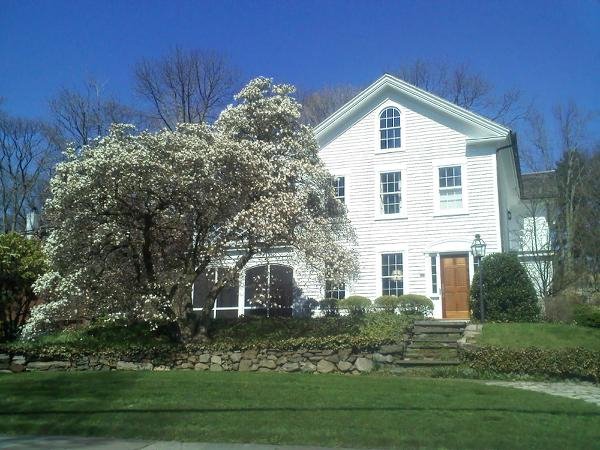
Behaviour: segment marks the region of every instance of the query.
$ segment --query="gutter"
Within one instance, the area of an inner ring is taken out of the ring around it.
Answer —
[[[496,149],[497,154],[502,150],[509,148],[512,148],[513,152],[512,151],[513,156],[514,168],[518,184],[519,192],[519,197],[522,199],[523,195],[522,174],[521,173],[520,162],[516,134],[512,129],[508,134],[509,144]]]

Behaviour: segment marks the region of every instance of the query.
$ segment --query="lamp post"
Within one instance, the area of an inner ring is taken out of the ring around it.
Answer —
[[[485,256],[486,250],[486,244],[481,238],[479,234],[475,234],[475,238],[471,246],[471,251],[474,258],[477,258],[478,263],[479,279],[479,296],[481,317],[481,323],[484,323],[485,319],[485,307],[483,297],[483,272],[481,264],[481,259]]]

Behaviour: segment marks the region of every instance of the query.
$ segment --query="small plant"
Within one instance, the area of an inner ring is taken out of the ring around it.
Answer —
[[[339,300],[334,298],[327,298],[319,301],[319,307],[322,313],[326,317],[335,317],[339,316],[339,305],[338,307]]]
[[[421,318],[429,316],[433,313],[433,303],[430,298],[421,295],[407,294],[399,297],[400,302],[399,307],[402,314],[410,317]]]
[[[366,297],[358,296],[351,296],[346,298],[339,301],[338,304],[339,309],[347,311],[351,315],[362,315],[366,313],[372,306],[371,300]]]
[[[540,315],[540,307],[534,287],[525,269],[515,255],[504,253],[496,253],[483,258],[479,269],[475,272],[472,283],[470,300],[473,317],[481,320],[479,280],[480,274],[483,273],[483,291],[485,307],[485,319],[490,321],[507,322],[538,322]]]
[[[377,309],[390,313],[395,313],[398,308],[399,308],[400,304],[400,298],[397,296],[388,295],[384,295],[379,297],[374,300],[374,304]]]

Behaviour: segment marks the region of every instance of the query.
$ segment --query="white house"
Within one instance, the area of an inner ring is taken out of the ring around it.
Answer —
[[[297,259],[282,250],[255,258],[239,278],[239,283],[225,290],[218,299],[214,312],[215,317],[230,317],[246,314],[262,314],[265,310],[250,303],[256,288],[254,281],[257,275],[267,280],[269,295],[288,306],[287,315],[299,312],[307,299],[361,295],[373,299],[381,295],[420,294],[430,297],[435,305],[434,318],[469,318],[468,291],[474,268],[470,247],[476,233],[486,242],[488,253],[510,250],[510,230],[520,222],[511,211],[519,209],[521,200],[521,178],[515,134],[503,126],[389,75],[384,75],[316,127],[315,131],[321,150],[321,158],[334,176],[337,197],[346,204],[348,215],[356,231],[360,268],[359,278],[345,285],[333,286],[317,274],[312,273]],[[194,305],[199,307],[206,280],[199,280],[194,287]]]

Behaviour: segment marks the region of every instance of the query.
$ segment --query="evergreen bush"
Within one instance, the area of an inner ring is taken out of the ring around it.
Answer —
[[[501,322],[535,322],[540,320],[540,307],[534,287],[525,269],[518,260],[516,255],[504,253],[494,253],[482,259],[479,270],[475,272],[472,282],[470,303],[473,318],[481,320],[479,280],[480,274],[483,273],[483,292],[485,311],[485,320]]]

